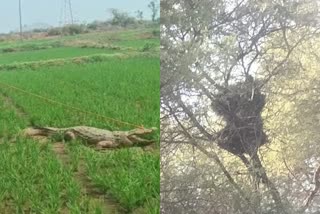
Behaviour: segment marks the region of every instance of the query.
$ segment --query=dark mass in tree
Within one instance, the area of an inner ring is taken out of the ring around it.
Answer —
[[[261,93],[258,86],[250,75],[245,81],[231,85],[225,90],[216,95],[216,99],[212,101],[212,109],[217,115],[222,116],[226,123],[225,127],[218,133],[218,143],[219,147],[228,151],[236,155],[240,155],[245,153],[251,155],[255,154],[258,148],[267,142],[267,137],[263,130],[263,122],[261,117],[261,113],[265,104],[265,95]]]

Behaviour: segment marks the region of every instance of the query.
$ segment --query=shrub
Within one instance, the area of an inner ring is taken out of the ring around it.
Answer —
[[[17,50],[14,48],[5,48],[3,49],[2,50],[3,53],[15,52]]]
[[[99,25],[98,22],[94,21],[96,22],[93,22],[87,25],[87,28],[91,30],[97,30]]]
[[[62,30],[63,35],[73,35],[85,33],[87,32],[84,26],[82,25],[78,25],[74,24],[72,25],[68,25],[63,27]]]
[[[153,36],[158,37],[160,36],[160,30],[158,29],[156,29],[152,31]]]
[[[144,52],[151,50],[152,48],[156,46],[154,43],[147,43],[142,47],[141,51]]]
[[[49,28],[48,35],[51,36],[55,36],[63,34],[62,33],[60,28],[51,28],[50,30]]]
[[[37,33],[47,32],[46,31],[46,29],[38,28],[37,29],[33,29],[32,32]]]

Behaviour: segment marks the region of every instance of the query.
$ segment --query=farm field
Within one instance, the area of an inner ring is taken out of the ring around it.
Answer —
[[[103,53],[106,54],[115,53],[115,51],[114,50],[110,50],[93,48],[86,48],[66,47],[63,47],[59,48],[54,48],[37,50],[23,51],[7,53],[1,53],[0,56],[0,64],[7,64],[12,63],[25,62],[55,59],[68,58],[84,56],[87,56],[95,54],[99,54]]]
[[[31,62],[25,66],[10,70],[0,69],[0,161],[0,209],[8,213],[155,213],[159,213],[160,159],[158,142],[147,150],[137,148],[97,151],[84,145],[78,141],[67,143],[54,139],[44,141],[24,137],[20,134],[22,130],[30,126],[40,126],[67,127],[83,125],[112,130],[129,130],[142,126],[148,128],[159,127],[159,80],[160,76],[159,39],[153,33],[155,29],[130,30],[115,32],[102,32],[57,38],[0,43],[0,66]],[[75,60],[66,63],[62,60],[70,58],[76,59],[79,57],[92,57],[87,61],[79,63]],[[150,137],[159,142],[159,130]],[[61,59],[58,64],[47,64],[46,60],[53,61]],[[120,57],[115,54],[125,52],[126,57]],[[109,54],[109,58],[98,57]]]
[[[111,44],[115,47],[117,42],[118,44],[125,43],[132,43],[135,48],[140,48],[147,43],[154,43],[158,45],[160,44],[159,33],[157,29],[136,29],[132,30],[121,30],[105,32],[99,32],[83,34],[76,35],[70,36],[56,37],[40,39],[35,40],[17,41],[0,42],[0,53],[5,49],[12,48],[21,48],[29,50],[36,48],[42,48],[68,46],[73,46],[82,45],[87,43],[96,44],[104,44],[106,45]],[[134,44],[140,44],[140,46]]]

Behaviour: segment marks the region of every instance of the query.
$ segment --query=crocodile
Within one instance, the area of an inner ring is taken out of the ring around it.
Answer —
[[[25,129],[23,133],[27,136],[44,136],[48,137],[57,136],[63,136],[64,141],[80,140],[84,141],[90,146],[94,146],[100,149],[116,148],[127,147],[135,147],[133,146],[143,147],[147,146],[155,142],[155,140],[149,139],[145,139],[144,137],[148,136],[154,132],[158,128],[138,128],[127,131],[112,131],[93,127],[87,126],[77,126],[73,127],[64,128],[44,127],[33,127]]]

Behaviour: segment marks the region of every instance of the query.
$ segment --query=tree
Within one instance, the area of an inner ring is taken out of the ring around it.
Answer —
[[[150,9],[152,13],[151,17],[153,22],[154,22],[156,21],[156,17],[158,13],[159,7],[157,0],[152,0],[148,5],[148,6]]]
[[[114,25],[118,25],[123,27],[127,27],[128,25],[133,24],[135,23],[135,19],[132,17],[130,17],[128,13],[124,12],[122,12],[117,9],[112,8],[111,10],[110,8],[111,15],[112,13],[112,18],[111,23]]]
[[[136,11],[136,16],[139,21],[141,22],[143,19],[143,11],[139,10]]]
[[[267,129],[273,121],[274,107],[269,105],[279,96],[272,94],[272,86],[280,76],[305,69],[296,56],[301,56],[302,47],[319,35],[319,30],[317,1],[313,0],[307,1],[294,0],[284,1],[265,1],[257,0],[239,1],[235,0],[229,1],[220,0],[216,1],[183,1],[170,0],[161,2],[161,27],[162,31],[161,64],[161,112],[162,178],[161,185],[164,202],[161,209],[164,213],[181,210],[185,213],[206,213],[210,210],[219,213],[299,213],[304,206],[302,197],[296,194],[301,189],[292,187],[299,183],[277,176],[276,166],[284,162],[270,158],[272,165],[267,165],[263,160],[271,156],[272,152],[266,148],[277,144],[278,139]],[[304,177],[304,182],[312,182],[312,178]]]

